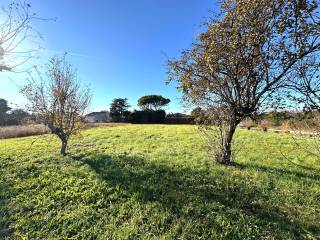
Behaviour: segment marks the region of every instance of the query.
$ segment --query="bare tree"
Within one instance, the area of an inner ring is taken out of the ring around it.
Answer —
[[[83,120],[85,112],[90,103],[91,97],[90,89],[87,87],[82,87],[78,81],[76,72],[66,60],[65,56],[61,58],[57,57],[52,58],[47,66],[47,75],[48,79],[46,81],[41,78],[38,81],[33,78],[29,79],[29,84],[21,91],[28,100],[30,104],[30,110],[34,112],[38,116],[39,120],[49,128],[52,134],[55,134],[61,141],[61,154],[66,156],[66,150],[70,136],[77,134],[83,127]]]
[[[191,49],[183,51],[181,59],[169,61],[168,80],[178,82],[178,87],[182,92],[185,100],[208,110],[215,109],[213,116],[213,121],[206,121],[210,124],[214,124],[221,129],[221,145],[220,152],[216,158],[217,162],[228,165],[232,163],[232,142],[235,131],[239,123],[247,117],[252,117],[261,109],[270,105],[276,97],[285,98],[283,91],[286,87],[289,75],[296,65],[304,61],[308,57],[320,51],[320,31],[319,16],[317,11],[318,5],[316,1],[300,0],[225,0],[221,5],[222,13],[207,23],[207,31],[200,35]],[[219,116],[220,124],[216,124],[216,118],[218,113],[223,113]]]
[[[37,39],[41,38],[40,34],[32,28],[31,24],[34,19],[38,19],[35,13],[31,13],[31,6],[28,2],[17,0],[19,1],[14,1],[6,7],[2,7],[0,10],[1,17],[0,20],[0,72],[7,71],[18,71],[18,67],[22,65],[32,58],[36,56],[33,54],[41,48],[39,46],[35,47],[26,46],[26,43],[30,45],[31,41]]]

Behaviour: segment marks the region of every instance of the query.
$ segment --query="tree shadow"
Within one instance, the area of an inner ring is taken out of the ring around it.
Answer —
[[[9,218],[10,212],[9,208],[10,202],[10,198],[16,194],[17,194],[17,191],[11,186],[14,185],[10,181],[0,178],[0,239],[8,238],[14,232],[14,228],[11,225],[10,216]],[[12,158],[8,157],[3,160],[5,161],[10,161],[11,159]],[[0,163],[0,167],[2,167],[1,165]],[[1,170],[0,173],[2,175]]]
[[[133,195],[138,198],[141,203],[154,202],[158,203],[176,217],[191,217],[206,224],[205,214],[208,210],[207,208],[208,204],[216,204],[222,207],[226,211],[232,212],[235,214],[228,220],[233,221],[238,217],[237,213],[241,213],[251,218],[256,219],[261,229],[268,229],[281,238],[282,234],[287,233],[299,239],[305,237],[305,229],[318,235],[320,231],[319,226],[312,225],[288,218],[286,213],[279,207],[268,203],[269,193],[275,188],[271,184],[262,189],[258,186],[247,184],[244,179],[239,181],[231,180],[224,170],[219,170],[215,176],[210,172],[175,166],[175,167],[150,162],[138,157],[118,156],[112,156],[99,153],[97,154],[78,156],[75,159],[90,166],[100,177],[110,185],[119,187],[127,193],[128,198]],[[189,213],[185,213],[182,209],[187,206],[192,206]],[[225,217],[230,217],[227,213]]]
[[[286,168],[274,167],[261,165],[250,163],[237,163],[235,166],[240,169],[251,169],[265,172],[282,176],[300,179],[303,179],[313,181],[320,181],[320,175],[315,169],[307,167],[303,167],[297,166],[296,169],[289,170]]]

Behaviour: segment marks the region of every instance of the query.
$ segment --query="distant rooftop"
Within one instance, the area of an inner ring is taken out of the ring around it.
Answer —
[[[93,116],[97,115],[106,114],[109,112],[107,111],[101,111],[99,112],[92,112],[86,115],[87,116]]]

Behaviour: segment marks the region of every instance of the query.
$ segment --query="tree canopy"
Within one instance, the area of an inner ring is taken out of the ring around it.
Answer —
[[[8,105],[8,104],[7,100],[4,99],[0,99],[0,125],[4,125],[5,123],[7,112],[11,110],[11,109]]]
[[[170,99],[164,97],[160,95],[148,95],[141,97],[138,101],[138,106],[144,110],[152,110],[156,111],[161,109],[166,106],[170,103]]]
[[[130,106],[127,98],[114,98],[112,102],[110,108],[110,115],[113,121],[118,122],[125,121],[128,116],[130,112],[129,111]]]

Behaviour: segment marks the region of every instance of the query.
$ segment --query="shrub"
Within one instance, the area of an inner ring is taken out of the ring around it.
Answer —
[[[253,126],[254,128],[254,123],[251,118],[246,118],[242,123],[241,125],[246,128],[248,129],[246,130],[250,130]]]
[[[194,124],[195,122],[195,117],[193,117],[189,115],[181,113],[171,113],[173,114],[168,114],[165,120],[165,123],[168,124]]]
[[[195,124],[195,119],[191,117],[177,118],[173,117],[169,117],[165,119],[165,123],[168,124]]]
[[[269,127],[270,127],[270,122],[266,120],[262,120],[260,123],[260,127],[263,131],[267,132]]]

